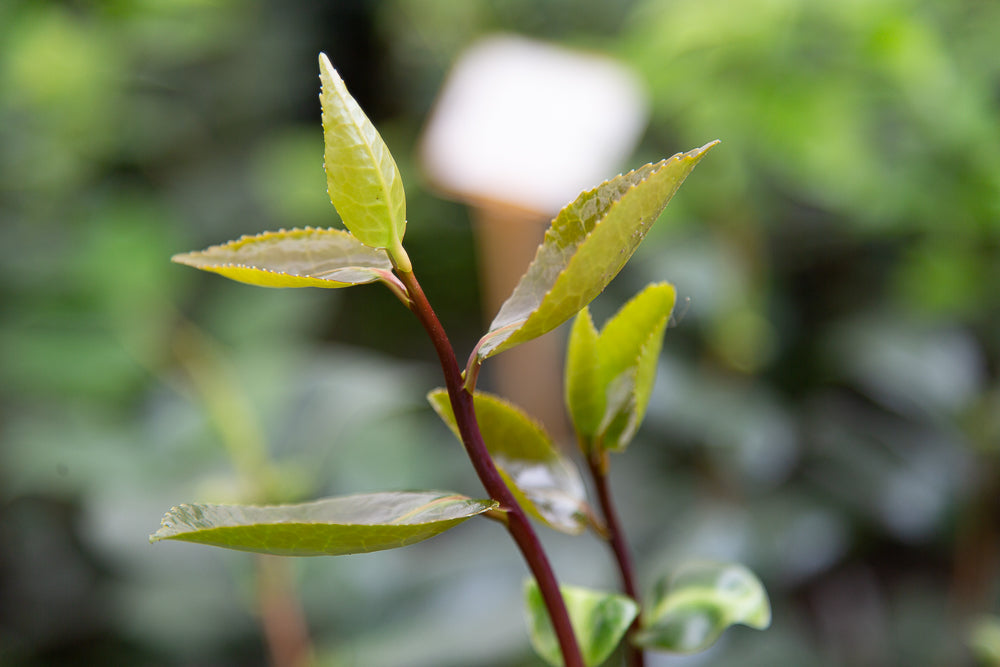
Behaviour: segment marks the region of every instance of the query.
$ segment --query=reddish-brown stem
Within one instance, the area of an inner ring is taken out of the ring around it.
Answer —
[[[607,473],[608,466],[607,453],[603,451],[596,455],[601,458],[595,459],[594,455],[588,456],[588,463],[604,518],[608,535],[608,539],[617,563],[624,592],[638,604],[641,602],[636,584],[633,563],[612,499]],[[631,667],[643,667],[645,663],[643,652],[626,641],[626,663]],[[634,631],[638,629],[641,619],[637,616],[630,629]]]
[[[305,667],[313,662],[312,650],[307,626],[301,606],[293,591],[289,578],[287,559],[262,555],[257,558],[257,568],[259,611],[264,634],[271,658],[271,664],[275,667]]]
[[[474,410],[473,396],[463,389],[463,379],[453,349],[441,324],[412,272],[398,271],[399,277],[407,289],[410,299],[410,307],[427,332],[437,353],[444,375],[446,386],[463,444],[477,474],[488,493],[508,513],[507,527],[538,584],[562,652],[566,667],[583,667],[584,664],[554,572],[541,544],[526,515],[506,485],[488,452],[479,429]]]

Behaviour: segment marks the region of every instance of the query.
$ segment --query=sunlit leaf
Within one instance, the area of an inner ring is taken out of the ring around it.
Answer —
[[[627,596],[570,586],[560,587],[585,664],[592,667],[602,664],[616,648],[638,613],[638,605]],[[551,665],[558,667],[563,664],[560,648],[539,588],[534,580],[529,580],[525,587],[525,597],[531,643],[535,651]]]
[[[566,402],[581,444],[587,452],[598,443],[603,449],[622,450],[633,437],[644,416],[652,390],[663,334],[674,306],[676,291],[671,284],[659,283],[648,286],[620,309],[605,325],[600,334],[596,332],[586,306],[578,315],[570,334],[566,370]]]
[[[641,647],[681,653],[692,653],[706,649],[714,643],[725,629],[734,624],[742,624],[758,629],[765,629],[770,625],[771,611],[767,595],[762,584],[754,574],[742,565],[699,562],[686,564],[671,575],[660,580],[648,603],[648,611],[643,616],[643,629],[632,637],[632,642]]]
[[[554,529],[571,534],[579,534],[585,529],[587,512],[585,490],[577,468],[560,453],[542,426],[511,404],[496,396],[476,391],[474,402],[477,420],[486,446],[509,487],[525,511]],[[441,388],[428,394],[428,399],[435,410],[459,438],[459,433],[447,392]]]
[[[325,54],[320,54],[321,101],[325,146],[325,166],[330,198],[347,228],[364,244],[376,248],[386,248],[393,257],[400,250],[406,223],[405,191],[398,168],[386,144],[353,97]]]
[[[265,287],[310,287],[339,288],[381,280],[392,284],[395,280],[391,272],[391,263],[385,253],[362,244],[350,234],[342,230],[305,228],[261,233],[202,250],[173,256],[172,261],[219,274],[237,281]]]
[[[532,263],[509,298],[503,305],[477,347],[475,362],[480,363],[488,357],[550,331],[570,318],[596,297],[624,266],[680,185],[708,150],[718,142],[713,142],[701,147],[643,167],[605,182],[593,190],[585,192],[563,209],[553,221]]]
[[[432,491],[422,492],[388,492],[335,497],[302,504],[266,506],[187,504],[172,508],[163,518],[160,529],[149,538],[151,542],[167,539],[193,542],[239,550],[289,556],[339,555],[371,552],[405,546],[433,537],[472,517],[498,507],[496,501],[471,499],[461,495]]]

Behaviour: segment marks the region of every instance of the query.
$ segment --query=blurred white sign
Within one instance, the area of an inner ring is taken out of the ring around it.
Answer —
[[[636,77],[621,65],[605,57],[576,52],[516,37],[491,37],[472,47],[460,60],[447,80],[424,136],[421,159],[433,184],[462,199],[493,201],[552,215],[581,192],[615,175],[632,151],[647,120],[647,99]]]

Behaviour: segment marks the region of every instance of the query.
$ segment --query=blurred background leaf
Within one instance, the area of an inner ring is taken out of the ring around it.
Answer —
[[[649,89],[653,120],[628,168],[721,138],[625,270],[592,307],[600,322],[649,281],[674,282],[680,299],[644,427],[611,472],[643,579],[653,581],[652,564],[698,558],[743,562],[762,577],[775,617],[767,633],[731,631],[694,665],[973,665],[966,639],[976,619],[1000,606],[997,457],[1000,441],[1000,63],[994,55],[1000,4],[970,0],[857,0],[822,4],[804,0],[568,2],[405,0],[366,2],[7,0],[0,13],[0,664],[265,664],[253,606],[252,563],[240,554],[145,541],[165,509],[179,502],[225,502],[240,494],[239,476],[173,350],[186,320],[216,341],[255,416],[288,500],[388,489],[451,488],[475,497],[480,488],[458,448],[422,399],[439,382],[429,347],[414,320],[385,289],[362,287],[340,293],[251,289],[169,264],[170,255],[277,227],[338,225],[323,186],[316,54],[325,50],[392,150],[408,187],[408,252],[460,355],[483,333],[468,212],[426,188],[413,149],[448,68],[474,39],[500,30],[615,56],[635,69]],[[485,521],[397,553],[292,562],[320,658],[330,665],[534,666],[519,608],[523,567],[501,530]],[[544,535],[565,584],[614,587],[613,566],[596,540]]]

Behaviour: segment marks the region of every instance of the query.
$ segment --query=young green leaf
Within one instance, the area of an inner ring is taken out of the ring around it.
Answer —
[[[583,483],[575,466],[560,453],[543,427],[516,407],[496,396],[476,391],[474,402],[477,420],[485,445],[519,504],[530,514],[551,528],[570,534],[579,534],[586,528],[588,511]],[[429,392],[428,398],[433,408],[458,437],[459,432],[447,393],[443,388]]]
[[[149,538],[151,542],[167,539],[193,542],[239,550],[287,556],[339,555],[371,552],[405,546],[427,539],[447,530],[472,517],[497,508],[496,501],[471,499],[461,495],[428,491],[424,492],[389,492],[336,497],[294,505],[256,506],[196,504],[175,506],[163,518],[160,529]]]
[[[405,231],[406,219],[405,192],[400,174],[391,153],[374,126],[348,91],[343,81],[326,56],[321,53],[319,57],[321,89],[322,120],[325,144],[325,167],[330,198],[347,228],[364,244],[374,248],[384,248],[400,269],[409,271],[410,267],[401,243]]]
[[[632,599],[624,595],[601,592],[579,587],[561,586],[560,590],[567,607],[572,625],[586,665],[592,667],[602,664],[619,644],[638,612],[638,606]],[[525,597],[531,643],[537,654],[555,667],[563,665],[560,649],[539,589],[535,580],[529,580],[525,586]]]
[[[770,625],[771,611],[767,595],[762,584],[754,574],[741,565],[699,562],[686,564],[672,575],[659,581],[649,602],[649,611],[643,615],[643,628],[631,638],[633,643],[641,647],[681,653],[692,653],[706,649],[714,643],[725,629],[734,624],[742,624],[758,629],[765,629]]]
[[[604,415],[606,400],[604,384],[601,379],[601,371],[598,356],[599,333],[594,324],[588,307],[585,306],[578,314],[574,321],[568,340],[565,370],[565,400],[569,414],[582,445],[591,441],[597,433]]]
[[[656,364],[661,347],[663,334],[675,303],[676,291],[668,282],[649,285],[620,309],[605,325],[601,332],[597,334],[586,306],[578,315],[570,334],[566,368],[566,403],[581,445],[588,454],[598,442],[603,449],[622,450],[633,437],[644,416],[655,380]]]
[[[479,342],[472,364],[480,364],[486,358],[550,331],[572,317],[597,296],[618,273],[628,260],[678,188],[700,160],[718,142],[712,142],[701,147],[643,167],[605,182],[594,189],[583,193],[563,209],[553,221],[532,263],[509,298],[501,307],[485,336]]]
[[[391,272],[391,263],[383,250],[377,250],[362,244],[350,234],[342,230],[305,228],[261,233],[198,251],[174,255],[172,261],[219,274],[237,281],[265,287],[310,287],[339,288],[381,280],[392,285],[398,282]]]

